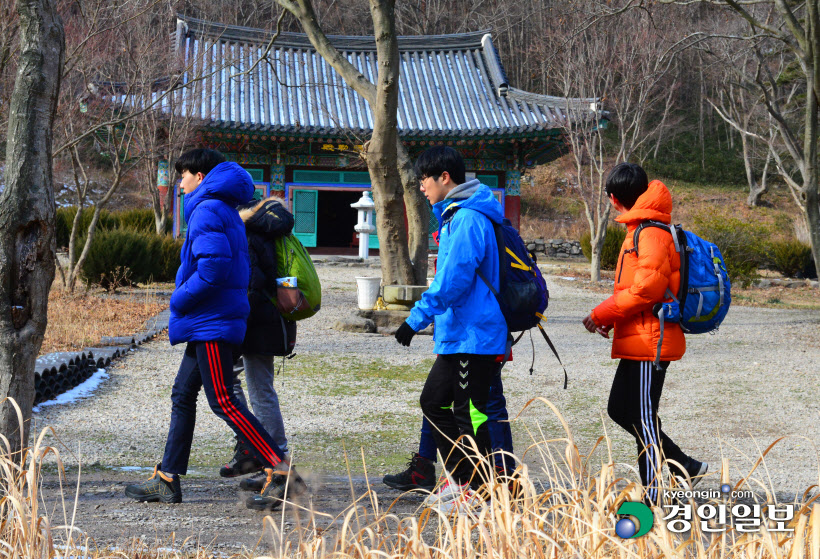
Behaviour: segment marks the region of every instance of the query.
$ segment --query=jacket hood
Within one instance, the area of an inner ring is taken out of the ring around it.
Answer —
[[[632,208],[626,212],[615,218],[615,221],[629,225],[649,220],[657,221],[668,224],[671,223],[672,201],[671,194],[666,186],[660,180],[654,180],[649,183],[647,191],[642,194],[636,201]]]
[[[481,183],[475,178],[454,188],[444,200],[435,204],[433,208],[435,215],[441,224],[458,208],[468,208],[482,213],[495,223],[501,224],[504,219],[502,207],[489,187]],[[458,199],[459,194],[470,197]],[[452,196],[453,192],[457,196]]]
[[[283,205],[277,197],[270,197],[264,200],[244,205],[239,207],[239,214],[245,225],[247,231],[257,233],[266,237],[275,237],[290,234],[294,224],[293,216]]]
[[[196,189],[190,194],[185,197],[184,207],[185,219],[190,220],[191,213],[202,201],[212,199],[220,200],[233,207],[246,203],[253,198],[254,187],[251,177],[241,166],[233,162],[224,162],[219,164],[210,171]]]

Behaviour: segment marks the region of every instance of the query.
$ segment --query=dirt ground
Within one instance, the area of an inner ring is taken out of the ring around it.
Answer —
[[[41,491],[53,523],[59,525],[71,520],[90,538],[86,547],[104,549],[113,547],[127,548],[132,540],[140,540],[149,546],[187,551],[207,549],[220,556],[238,553],[262,554],[277,550],[280,540],[274,533],[286,533],[286,541],[295,542],[300,535],[339,529],[352,503],[359,499],[360,521],[373,512],[373,499],[382,512],[389,512],[402,517],[420,513],[423,496],[414,494],[403,494],[379,484],[369,486],[377,493],[368,495],[368,483],[364,477],[306,476],[311,494],[300,497],[283,511],[259,512],[247,509],[243,501],[252,494],[240,490],[236,479],[220,479],[210,471],[186,476],[184,483],[184,500],[182,504],[137,503],[123,497],[123,491],[128,484],[143,481],[148,473],[143,471],[131,472],[104,469],[82,473],[79,492],[76,496],[77,471],[74,467],[67,472],[68,481],[61,485],[57,475],[46,474]],[[58,528],[55,532],[58,544],[65,531]],[[61,497],[64,493],[66,501],[64,505]]]
[[[378,507],[404,517],[420,515],[421,496],[404,496],[380,484],[382,475],[400,470],[418,439],[418,393],[430,362],[433,344],[429,336],[416,336],[410,348],[400,348],[390,336],[341,332],[332,327],[356,305],[355,276],[376,274],[378,270],[320,266],[324,293],[322,313],[301,323],[296,358],[288,362],[285,377],[275,380],[288,435],[312,493],[296,507],[270,516],[246,509],[236,480],[219,479],[217,467],[230,456],[231,433],[201,404],[191,470],[184,480],[182,505],[138,504],[123,497],[125,485],[145,479],[162,453],[170,408],[167,396],[183,349],[158,338],[108,370],[111,376],[91,398],[70,405],[47,407],[37,416],[37,428],[53,426],[69,473],[61,489],[53,462],[46,466],[42,494],[53,525],[72,523],[100,548],[128,547],[135,537],[151,545],[180,550],[208,547],[221,555],[250,550],[274,553],[272,531],[281,530],[290,538],[338,527],[352,503],[367,493],[368,478]],[[735,305],[717,335],[689,337],[687,356],[668,373],[661,408],[665,428],[686,451],[713,465],[704,486],[715,488],[725,479],[734,483],[746,476],[765,447],[783,436],[757,473],[781,500],[802,499],[803,491],[818,484],[820,413],[817,373],[820,369],[820,319],[817,290],[805,293],[809,306],[772,303],[765,308]],[[536,395],[552,401],[571,427],[581,454],[591,454],[592,469],[607,460],[605,446],[596,444],[604,433],[610,437],[612,457],[626,476],[634,476],[635,442],[605,416],[614,363],[609,357],[609,341],[587,333],[579,321],[606,296],[606,289],[587,289],[582,278],[561,279],[567,271],[559,264],[547,270],[551,296],[547,327],[570,373],[569,390],[563,390],[563,374],[543,342],[536,340],[536,373],[530,376],[531,346],[527,340],[503,374],[510,415],[515,415]],[[548,407],[532,405],[512,427],[515,446],[538,478],[538,453],[524,453],[535,437],[562,438],[562,426]],[[373,510],[373,502],[368,495],[359,502],[363,510]],[[77,462],[84,466],[77,491]]]

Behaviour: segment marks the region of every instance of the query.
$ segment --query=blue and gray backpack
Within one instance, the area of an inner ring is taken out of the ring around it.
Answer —
[[[647,221],[640,224],[634,232],[634,246],[637,256],[640,231],[647,227],[656,227],[671,233],[676,251],[680,254],[681,266],[681,279],[679,292],[676,296],[667,290],[666,296],[673,301],[656,304],[653,310],[660,321],[660,337],[657,348],[655,366],[659,367],[660,355],[665,322],[678,322],[685,333],[696,334],[715,332],[727,314],[731,301],[731,286],[724,260],[718,247],[688,231],[684,231],[680,225],[669,225],[654,221]]]
[[[507,218],[500,225],[493,222],[499,252],[500,274],[500,291],[497,291],[481,272],[476,272],[495,296],[506,321],[509,334],[508,346],[505,358],[509,356],[511,347],[520,340],[524,333],[532,328],[537,327],[564,370],[565,380],[563,388],[567,388],[568,376],[555,347],[546,332],[542,323],[545,319],[544,314],[548,305],[549,293],[544,279],[533,255],[527,249],[517,230],[513,227]],[[513,339],[512,332],[520,332],[517,338]],[[534,354],[530,370],[532,375],[534,363]]]

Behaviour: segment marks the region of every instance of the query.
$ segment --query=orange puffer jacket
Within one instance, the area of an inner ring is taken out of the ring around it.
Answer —
[[[627,224],[628,232],[624,241],[616,272],[614,294],[594,309],[591,316],[597,326],[614,325],[614,337],[612,347],[612,357],[643,361],[655,359],[660,335],[660,320],[652,314],[652,308],[657,303],[670,300],[666,295],[666,289],[677,295],[680,283],[680,258],[669,233],[656,227],[644,228],[640,235],[638,256],[634,249],[633,237],[635,230],[641,222],[648,220],[671,223],[672,200],[670,192],[662,182],[655,180],[648,185],[648,190],[639,197],[631,209],[618,217],[616,221]],[[665,323],[661,361],[672,361],[681,359],[685,352],[685,338],[680,326],[675,323]]]

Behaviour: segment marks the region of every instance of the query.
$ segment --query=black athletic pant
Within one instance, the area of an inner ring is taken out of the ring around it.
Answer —
[[[476,475],[474,464],[478,459],[471,450],[466,450],[473,460],[466,458],[464,451],[469,448],[465,440],[454,447],[453,442],[463,435],[468,435],[474,439],[481,454],[486,457],[492,452],[487,419],[487,402],[491,384],[500,367],[495,355],[450,354],[438,356],[428,376],[420,397],[420,403],[423,413],[433,425],[433,434],[438,449],[445,462],[445,468],[459,484],[471,482],[475,485],[481,484],[481,475]]]
[[[662,370],[656,370],[652,361],[635,361],[622,359],[618,365],[609,398],[608,411],[610,418],[636,438],[639,458],[639,469],[643,485],[646,489],[646,499],[654,503],[658,503],[659,479],[661,464],[660,448],[663,458],[675,461],[686,467],[689,457],[661,430],[661,421],[657,414],[668,362],[660,362]]]
[[[171,420],[165,450],[160,469],[169,474],[186,474],[194,433],[197,400],[200,390],[204,389],[210,409],[227,424],[242,440],[246,441],[252,453],[265,467],[274,467],[283,460],[284,454],[257,419],[235,395],[232,350],[232,345],[221,342],[190,342],[187,346],[171,394],[172,405]]]

